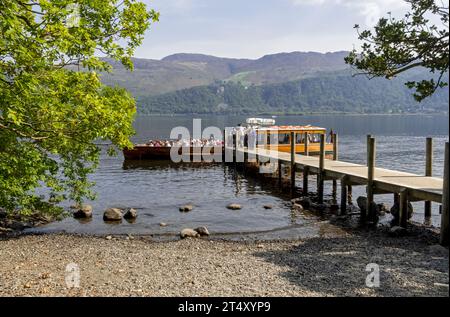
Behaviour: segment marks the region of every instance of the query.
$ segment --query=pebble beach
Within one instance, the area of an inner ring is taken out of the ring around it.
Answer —
[[[449,296],[449,268],[448,249],[438,245],[434,235],[415,233],[405,237],[387,237],[382,233],[363,231],[354,231],[338,237],[333,236],[287,241],[253,241],[241,242],[223,241],[212,237],[159,242],[150,237],[113,236],[99,237],[58,234],[38,235],[21,235],[0,238],[0,296],[148,296],[152,297],[179,296],[341,296]],[[369,263],[376,263],[380,270],[380,287],[367,287],[366,282],[367,275],[366,268]],[[67,267],[74,264],[79,268],[79,284],[75,287],[67,282]]]

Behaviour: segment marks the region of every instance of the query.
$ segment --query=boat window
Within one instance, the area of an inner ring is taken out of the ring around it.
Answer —
[[[265,143],[266,135],[265,133],[264,133],[258,133],[257,138],[257,145],[262,145],[267,144]]]
[[[308,135],[309,139],[309,142],[312,143],[320,143],[320,136],[321,134],[319,133],[316,133]]]
[[[301,144],[305,143],[304,140],[305,138],[305,134],[303,133],[297,133],[296,136],[296,144]]]
[[[281,144],[285,145],[286,144],[290,144],[290,134],[288,133],[279,133],[278,136],[278,143]]]

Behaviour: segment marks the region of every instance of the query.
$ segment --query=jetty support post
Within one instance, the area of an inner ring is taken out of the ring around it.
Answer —
[[[304,154],[305,156],[309,156],[309,133],[307,132],[305,132],[304,137],[305,138],[304,141]]]
[[[353,189],[352,185],[348,185],[347,188],[347,203],[351,205],[353,205]]]
[[[248,162],[248,152],[244,147],[243,151],[244,150],[243,156],[244,154],[243,170],[244,174],[246,171],[246,170]]]
[[[399,197],[399,223],[401,227],[406,228],[407,228],[408,218],[408,207],[409,203],[408,198],[408,190],[403,188],[400,192]]]
[[[226,131],[224,128],[223,133],[223,140],[222,157],[222,163],[226,164],[226,154],[227,142],[227,138]]]
[[[318,179],[318,200],[319,204],[323,204],[324,192],[324,174],[325,154],[325,134],[321,134],[320,137],[320,146],[319,167],[319,172],[317,177]]]
[[[368,165],[367,163],[368,171],[368,178],[367,191],[367,204],[365,212],[361,211],[361,219],[364,221],[368,218],[369,221],[374,221],[376,216],[376,215],[372,214],[376,211],[372,209],[372,205],[374,201],[374,187],[375,165],[376,150],[375,147],[375,138],[370,137],[372,138],[368,138]]]
[[[282,185],[282,164],[280,159],[278,159],[278,176],[277,174],[278,178],[278,184],[280,188]]]
[[[236,169],[237,161],[237,151],[238,137],[238,131],[235,131],[234,135],[233,136],[233,160],[234,166]]]
[[[399,204],[400,200],[400,197],[398,193],[394,193],[393,196],[394,205]]]
[[[290,182],[291,186],[291,194],[294,195],[295,191],[295,175],[296,171],[295,156],[295,142],[296,144],[295,136],[295,132],[291,132],[290,135],[290,158],[291,162],[290,166],[291,172],[291,178]]]
[[[303,183],[302,192],[303,196],[307,196],[309,191],[308,185],[309,179],[309,168],[308,166],[304,166],[303,169]]]
[[[449,169],[450,161],[449,145],[448,141],[445,145],[444,173],[443,186],[442,204],[441,225],[441,229],[440,244],[444,246],[449,246],[449,177],[450,177],[449,173]]]
[[[307,196],[309,191],[308,185],[309,179],[309,168],[308,166],[304,166],[303,169],[303,181],[302,192],[303,196]],[[305,156],[309,156],[309,134],[310,133],[306,132],[304,134],[304,154]]]
[[[337,161],[338,159],[338,135],[339,134],[335,133],[332,135],[333,151],[333,161]],[[337,180],[335,179],[333,179],[332,192],[333,199],[336,204],[337,201]]]
[[[372,136],[373,135],[369,134],[367,135],[366,144],[368,145]],[[368,166],[369,163],[369,147],[367,147],[367,153],[366,153],[367,155],[366,160]]]
[[[348,196],[347,191],[348,186],[347,188],[348,177],[346,176],[345,176],[340,179],[341,191],[340,213],[340,215],[346,215],[347,213],[347,200]]]
[[[425,176],[430,177],[432,176],[433,155],[433,139],[429,137],[429,138],[426,139],[426,157]],[[426,222],[430,220],[432,213],[432,208],[431,201],[425,201],[424,206],[424,210],[425,220]]]
[[[242,158],[243,160],[242,166],[242,170],[245,174],[246,171],[249,158],[249,154],[248,150],[249,151],[248,143],[246,148],[245,144],[245,140],[243,145],[242,143],[242,149],[241,149],[243,152]],[[243,137],[243,139],[247,138],[247,139],[248,140],[248,135],[247,132],[244,132]],[[247,143],[249,142],[247,141]]]

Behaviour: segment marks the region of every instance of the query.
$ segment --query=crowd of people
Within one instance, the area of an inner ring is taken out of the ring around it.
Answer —
[[[188,140],[184,139],[176,140],[149,140],[146,144],[147,146],[152,147],[172,147],[176,146],[187,147],[200,147],[211,146],[209,147],[223,146],[223,141],[219,140],[215,140],[214,138],[206,139],[192,139],[192,138]]]
[[[248,147],[252,149],[256,147],[257,142],[257,138],[258,136],[255,128],[239,126],[234,128],[229,131],[229,135],[227,137],[227,146],[233,147],[233,143],[237,136],[237,142],[240,147]]]

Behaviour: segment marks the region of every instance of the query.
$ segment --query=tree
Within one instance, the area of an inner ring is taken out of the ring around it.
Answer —
[[[101,84],[99,72],[110,70],[110,65],[98,56],[112,57],[132,71],[131,56],[142,41],[144,33],[152,23],[158,20],[159,14],[153,10],[148,11],[145,4],[134,0],[0,0],[0,207],[25,214],[53,205],[36,194],[36,188],[43,187],[48,189],[53,202],[70,199],[80,203],[85,197],[94,198],[88,176],[98,165],[100,149],[95,143],[99,140],[110,140],[112,145],[108,152],[113,155],[115,149],[131,146],[129,138],[133,133],[132,122],[136,110],[134,98],[120,87],[107,87]]]
[[[359,39],[363,41],[362,52],[352,51],[346,59],[346,63],[356,67],[360,71],[373,77],[383,77],[390,79],[404,72],[416,67],[425,67],[436,75],[418,82],[412,81],[405,83],[411,89],[415,89],[414,97],[418,102],[430,96],[439,88],[447,86],[444,77],[449,67],[449,13],[448,0],[446,6],[443,0],[405,0],[411,5],[411,10],[401,19],[394,18],[389,12],[389,18],[381,18],[373,31],[367,30],[360,32],[358,24],[354,27],[358,30]],[[436,25],[436,19],[439,21],[440,26]],[[431,19],[435,20],[434,24]]]

